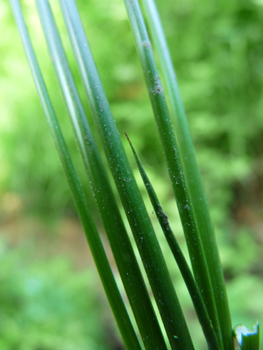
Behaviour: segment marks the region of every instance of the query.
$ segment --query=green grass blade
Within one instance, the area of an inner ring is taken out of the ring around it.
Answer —
[[[178,266],[183,277],[187,287],[196,311],[197,315],[201,325],[208,344],[208,348],[212,350],[221,350],[215,331],[211,322],[203,300],[200,293],[199,289],[195,281],[191,271],[169,224],[168,219],[164,212],[152,185],[145,171],[137,153],[134,147],[126,133],[125,134],[131,147],[133,153],[142,178],[154,209],[158,219]]]
[[[188,187],[183,168],[181,162],[175,134],[165,98],[157,67],[154,58],[149,38],[139,5],[138,0],[125,0],[126,6],[135,40],[137,49],[139,55],[156,121],[165,155],[170,177],[174,191],[183,228],[196,281],[200,290],[219,340],[221,340],[221,335],[218,317],[213,292],[208,268],[197,223],[194,214],[192,206],[192,199],[189,194]]]
[[[85,196],[71,160],[62,134],[51,104],[44,82],[37,63],[24,21],[18,0],[11,0],[11,3],[17,24],[36,85],[46,116],[59,156],[71,190],[78,213],[81,221],[95,262],[107,296],[115,317],[124,341],[127,348],[131,350],[135,349],[140,350],[141,348],[118,289],[107,258],[98,233],[93,221],[86,202]]]
[[[225,287],[224,278],[216,242],[213,226],[211,220],[207,201],[199,169],[197,163],[193,144],[182,100],[180,94],[175,73],[171,59],[168,47],[154,0],[141,0],[144,4],[151,32],[156,46],[167,85],[170,98],[175,119],[174,123],[175,127],[177,140],[189,191],[191,197],[192,205],[203,247],[208,262],[208,267],[213,288],[222,336],[225,349],[229,350],[233,349],[233,344],[231,332],[232,326],[227,296]]]
[[[76,138],[82,157],[101,215],[104,225],[115,259],[125,289],[139,329],[146,349],[166,349],[166,345],[141,273],[138,265],[114,196],[92,135],[71,73],[48,2],[43,0],[37,1],[37,5],[42,25],[47,41],[50,53],[70,114]]]
[[[131,227],[155,298],[171,345],[173,349],[194,349],[191,340],[175,291],[152,226],[141,196],[135,181],[121,142],[120,136],[113,118],[93,60],[83,28],[80,24],[80,19],[74,1],[61,1],[64,16],[76,57],[91,109],[93,115],[102,140],[105,152],[128,219]]]
[[[260,329],[259,322],[257,322],[257,323],[254,327],[253,331],[248,330],[244,325],[239,325],[234,328],[234,335],[237,340],[241,350],[259,350],[260,344]]]

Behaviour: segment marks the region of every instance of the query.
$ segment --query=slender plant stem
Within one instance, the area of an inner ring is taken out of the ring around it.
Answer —
[[[159,74],[154,58],[151,45],[139,4],[137,0],[125,0],[126,6],[138,53],[142,66],[147,87],[164,152],[171,181],[173,187],[182,224],[188,248],[194,275],[214,327],[216,331],[219,342],[221,342],[221,332],[214,298],[212,285],[199,231],[192,205],[192,199],[189,194],[187,181],[182,164],[173,125],[170,116]]]
[[[121,277],[139,329],[146,349],[166,349],[165,342],[151,302],[138,264],[111,188],[96,145],[87,120],[67,61],[48,1],[47,0],[36,1],[42,25],[55,69],[71,118],[72,123],[79,149],[81,153],[84,165],[90,181],[100,212],[104,225],[115,259]]]
[[[106,155],[128,219],[149,280],[150,284],[166,330],[172,349],[182,349],[187,350],[193,349],[192,343],[171,279],[152,226],[141,196],[137,186],[121,142],[120,136],[115,122],[112,116],[91,52],[82,26],[79,25],[80,20],[74,1],[70,0],[65,1],[61,0],[64,16],[67,26],[78,64],[91,110],[101,137]]]
[[[159,222],[164,234],[173,254],[189,292],[191,298],[197,313],[197,315],[201,325],[208,344],[208,348],[212,350],[220,350],[221,348],[218,341],[216,333],[210,319],[200,292],[185,258],[175,237],[173,233],[169,224],[168,218],[165,214],[160,203],[152,185],[145,171],[137,153],[127,134],[125,133],[131,147],[133,153],[142,178],[146,188]]]
[[[174,122],[179,149],[182,161],[193,208],[205,255],[208,262],[208,267],[213,288],[222,337],[225,350],[233,350],[234,347],[232,335],[232,325],[227,295],[224,280],[223,271],[221,265],[213,227],[210,216],[207,200],[195,154],[194,148],[186,116],[170,54],[156,6],[154,0],[141,0],[145,6],[146,13],[153,38],[160,60],[162,69],[165,77],[172,106]]]
[[[140,350],[141,348],[137,338],[118,289],[102,244],[98,233],[88,208],[83,190],[76,173],[59,126],[46,89],[26,28],[20,6],[18,0],[11,0],[11,3],[17,24],[33,76],[47,119],[57,150],[59,154],[63,169],[67,178],[79,216],[83,226],[92,254],[107,296],[115,317],[124,341],[127,348],[131,350],[135,349]]]

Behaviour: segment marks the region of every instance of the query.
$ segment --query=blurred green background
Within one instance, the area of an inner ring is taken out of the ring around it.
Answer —
[[[123,349],[94,267],[48,128],[31,75],[8,1],[0,0],[0,7],[0,279],[0,348],[6,350]],[[175,67],[210,205],[226,279],[233,324],[245,323],[250,329],[257,320],[263,321],[263,153],[263,0],[216,1],[197,0],[158,0],[157,2]],[[150,105],[128,22],[123,0],[91,0],[87,2],[77,2],[92,51],[121,135],[127,132],[139,153],[177,236],[185,250],[181,228]],[[56,81],[33,1],[26,0],[22,2],[27,23],[50,94],[88,197],[103,238],[103,232],[80,160],[58,85]],[[184,285],[161,234],[160,240],[191,330],[197,349],[205,349],[204,342]],[[58,1],[51,2],[77,85],[89,120],[93,124],[60,13]],[[129,149],[123,138],[140,187],[145,196],[152,220],[156,223]]]

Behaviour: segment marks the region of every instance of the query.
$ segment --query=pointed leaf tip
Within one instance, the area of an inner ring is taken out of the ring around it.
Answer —
[[[258,322],[253,326],[253,330],[251,331],[243,324],[239,325],[234,328],[234,337],[237,343],[241,350],[259,350],[259,322]]]

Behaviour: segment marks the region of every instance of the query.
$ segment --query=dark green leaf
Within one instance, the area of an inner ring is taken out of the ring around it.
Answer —
[[[197,221],[193,208],[193,199],[190,194],[187,180],[185,176],[185,170],[182,164],[179,150],[175,134],[165,98],[163,88],[154,58],[150,41],[140,8],[137,0],[125,0],[127,10],[137,49],[143,70],[145,79],[155,118],[162,144],[171,181],[173,187],[182,224],[187,244],[191,262],[196,281],[199,288],[219,340],[221,343],[221,334],[216,306],[210,276]]]
[[[108,162],[116,184],[139,251],[155,298],[171,345],[173,349],[193,349],[191,339],[168,271],[152,226],[133,175],[125,153],[123,147],[117,127],[112,115],[93,60],[83,28],[80,24],[78,15],[74,1],[66,1],[62,0],[61,3],[66,21],[67,26],[78,64],[91,110],[101,137]]]
[[[139,170],[148,193],[154,209],[166,238],[169,245],[188,289],[190,295],[198,316],[199,320],[204,332],[207,342],[209,349],[213,350],[217,350],[221,349],[215,331],[211,322],[203,300],[200,293],[199,289],[194,279],[186,260],[174,235],[169,224],[168,219],[164,212],[152,185],[143,167],[138,155],[133,146],[127,134],[125,134],[129,142],[136,160]]]
[[[60,83],[65,100],[67,104],[79,149],[100,211],[105,228],[115,259],[121,277],[146,349],[161,348],[165,350],[166,346],[143,279],[124,225],[99,154],[80,100],[56,27],[51,10],[47,1],[37,1],[37,5],[42,25],[44,30],[53,64]]]
[[[134,331],[114,278],[113,274],[96,228],[93,221],[86,202],[85,196],[71,160],[62,134],[54,112],[40,71],[33,50],[24,21],[18,0],[11,0],[14,13],[26,53],[32,72],[35,82],[52,134],[66,176],[71,190],[78,213],[81,221],[95,262],[107,296],[117,322],[124,341],[126,345],[130,350],[135,349],[141,349],[136,335]]]
[[[160,60],[162,69],[164,74],[173,110],[173,123],[175,128],[179,151],[184,171],[185,180],[191,201],[192,216],[195,223],[196,232],[194,234],[199,236],[205,256],[212,285],[211,291],[208,283],[200,277],[200,288],[205,291],[204,295],[210,316],[217,327],[219,321],[223,341],[225,349],[233,350],[233,343],[231,333],[232,325],[223,274],[213,228],[209,212],[208,204],[204,190],[200,173],[196,160],[194,148],[188,124],[175,73],[158,12],[155,5],[154,0],[142,0],[145,6],[146,12],[150,27]],[[195,258],[192,265],[195,275],[198,281],[198,275],[202,274],[202,265],[200,260]],[[216,306],[216,320],[213,316],[213,305],[209,306],[207,302],[209,298],[208,293],[214,294]],[[193,257],[191,250],[189,250],[190,255]],[[175,184],[172,180],[176,194]],[[217,328],[219,336],[219,329]]]

